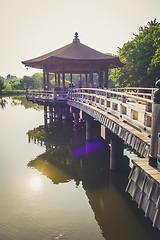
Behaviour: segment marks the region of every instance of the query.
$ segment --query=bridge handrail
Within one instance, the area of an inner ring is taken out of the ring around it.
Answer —
[[[132,96],[130,93],[118,92],[120,91],[116,92],[109,89],[105,90],[106,89],[89,88],[76,88],[72,90],[72,94],[76,93],[80,93],[84,94],[86,93],[90,94],[93,93],[91,94],[101,95],[109,97],[111,96],[107,96],[107,92],[108,94],[112,94],[116,97],[114,98],[118,98],[118,96],[119,96],[123,97],[122,96],[131,98],[137,100],[152,104],[153,102],[152,98],[153,94],[149,94],[143,93],[144,96],[150,97],[152,99],[147,98],[134,96],[134,93]],[[142,93],[140,94],[141,96],[142,94]],[[155,88],[154,90],[156,90]]]
[[[110,90],[118,92],[120,91],[121,92],[125,92],[123,91],[128,92],[135,94],[140,94],[144,93],[146,94],[150,94],[152,95],[156,89],[157,88],[153,88],[139,87],[128,87],[124,88],[110,88]]]
[[[129,93],[117,91],[114,91],[110,89],[104,90],[106,89],[88,88],[76,88],[69,90],[69,92],[68,97],[72,100],[81,102],[97,107],[114,115],[118,118],[123,121],[126,121],[140,129],[140,131],[145,133],[146,135],[150,135],[151,131],[152,110],[153,98],[153,93],[155,89],[146,89],[151,91],[152,93],[146,96],[144,92],[144,94],[145,98],[136,96]],[[143,92],[145,88],[143,88]],[[149,97],[150,99],[147,98]]]
[[[36,99],[43,100],[47,99],[54,100],[67,100],[68,92],[69,91],[60,91],[44,90],[35,90],[29,89],[26,94],[27,98],[34,99],[32,100]]]

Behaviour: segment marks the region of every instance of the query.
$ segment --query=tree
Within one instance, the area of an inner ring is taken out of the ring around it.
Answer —
[[[20,85],[22,86],[20,86],[22,90],[25,90],[26,88],[30,89],[34,89],[35,85],[34,86],[34,82],[32,78],[33,77],[25,76],[20,80]]]
[[[43,73],[36,73],[32,75],[32,79],[34,83],[35,84],[33,84],[35,89],[42,89],[43,87]]]
[[[142,27],[143,26],[139,27],[139,33],[144,32],[142,31],[148,28],[148,27],[155,26],[160,26],[160,23],[156,21],[156,17],[153,21],[151,20],[150,22],[148,21],[146,26]]]
[[[147,26],[140,30],[139,35],[135,35],[134,40],[126,42],[120,50],[119,48],[119,57],[121,61],[127,64],[122,68],[112,70],[110,78],[111,78],[117,87],[125,87],[129,86],[144,87],[155,87],[155,81],[160,78],[160,24],[156,22],[156,18],[154,21],[148,22]]]
[[[5,88],[4,81],[2,77],[0,75],[0,92]]]
[[[14,79],[15,78],[16,78],[18,77],[8,74],[6,77],[7,80],[10,81]]]
[[[20,79],[16,78],[10,81],[11,89],[14,90],[20,90],[21,88],[21,86]]]

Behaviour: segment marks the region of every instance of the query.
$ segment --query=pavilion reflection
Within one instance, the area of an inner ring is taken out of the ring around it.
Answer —
[[[71,160],[69,156],[64,158],[64,153],[59,153],[48,151],[48,152],[43,154],[39,156],[35,159],[30,161],[28,164],[29,167],[32,167],[36,169],[48,178],[55,184],[64,183],[74,180],[77,186],[79,185],[79,181],[80,181],[74,164]],[[66,155],[66,150],[65,153]]]
[[[62,121],[60,121],[55,123],[46,125],[44,126],[40,126],[28,132],[28,138],[29,142],[33,141],[35,143],[45,147],[46,148],[44,153],[32,160],[28,163],[28,166],[31,167],[35,168],[50,179],[54,184],[64,183],[69,181],[71,180],[75,180],[77,186],[78,184],[79,186],[79,178],[77,173],[75,164],[73,160],[71,152],[69,148],[68,141],[69,143],[69,137],[72,133],[72,129],[71,128],[69,132],[69,126],[64,132],[65,125],[63,125]]]

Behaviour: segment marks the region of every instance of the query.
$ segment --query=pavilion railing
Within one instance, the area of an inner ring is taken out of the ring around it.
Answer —
[[[52,101],[54,100],[55,101],[67,101],[68,91],[59,91],[43,90],[28,90],[26,93],[26,97],[28,100],[39,101],[37,100],[42,101],[42,100],[46,101],[48,100]]]
[[[74,88],[69,90],[68,97],[70,99],[93,106],[113,115],[114,116],[124,122],[126,122],[139,130],[149,136],[151,135],[152,109],[153,99],[153,94],[156,88],[126,88],[116,89],[118,88],[103,90],[105,89],[89,88]]]

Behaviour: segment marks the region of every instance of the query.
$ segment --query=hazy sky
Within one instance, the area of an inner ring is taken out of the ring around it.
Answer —
[[[155,17],[159,23],[160,21],[160,0],[78,0],[21,0],[0,0],[0,7],[1,11],[0,16],[0,75],[4,77],[8,74],[16,75],[17,77],[21,77],[24,75],[31,75],[38,71],[35,69],[26,70],[21,61],[30,59],[52,51],[72,42],[75,32],[78,32],[81,43],[82,43],[104,53],[109,52],[116,55],[118,47],[122,47],[124,43],[131,40],[133,36],[133,33],[138,33],[139,27],[146,25],[148,21],[154,20]]]

